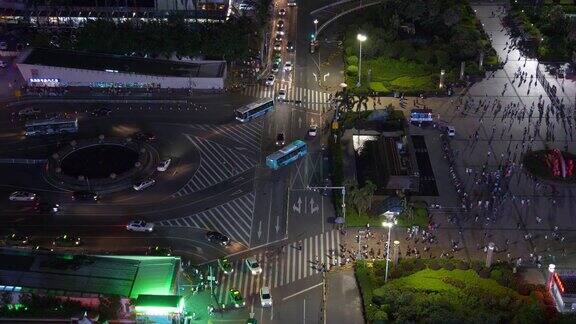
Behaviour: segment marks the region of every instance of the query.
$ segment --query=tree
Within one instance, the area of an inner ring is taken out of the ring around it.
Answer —
[[[549,23],[551,27],[551,29],[555,31],[557,33],[563,33],[566,29],[567,25],[567,21],[565,12],[563,6],[559,5],[554,5],[550,10],[548,14]]]
[[[458,7],[451,7],[446,10],[443,15],[444,24],[449,27],[451,27],[459,23],[460,19],[460,8]]]
[[[367,200],[368,200],[368,209],[371,209],[371,205],[374,194],[377,188],[377,187],[372,181],[368,180],[365,183],[364,187],[361,189],[363,190]]]

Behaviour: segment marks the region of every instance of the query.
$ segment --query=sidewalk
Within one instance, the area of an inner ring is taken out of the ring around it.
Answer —
[[[350,268],[337,271],[331,271],[327,273],[326,280],[326,294],[326,323],[335,324],[364,323],[362,304],[359,290],[356,281],[353,269]]]

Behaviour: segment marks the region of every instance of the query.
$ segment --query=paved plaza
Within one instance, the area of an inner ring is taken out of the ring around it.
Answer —
[[[463,96],[419,100],[433,110],[437,118],[456,127],[457,135],[449,141],[449,152],[443,149],[441,134],[437,129],[411,127],[411,133],[425,136],[439,191],[439,197],[421,197],[429,203],[440,204],[443,208],[430,210],[437,229],[408,233],[406,229],[393,229],[392,240],[399,240],[401,255],[466,259],[485,259],[485,246],[492,241],[496,247],[495,260],[508,260],[526,268],[545,269],[549,263],[555,263],[560,267],[576,267],[574,255],[574,223],[572,216],[576,207],[574,186],[552,183],[534,179],[523,169],[522,156],[526,151],[553,148],[575,152],[576,148],[573,140],[575,81],[570,79],[559,79],[547,72],[547,67],[534,59],[526,58],[515,46],[502,23],[504,16],[503,8],[496,6],[474,6],[476,12],[505,66],[496,72],[489,72],[484,80],[474,83]],[[387,230],[371,228],[372,238],[363,241],[368,251],[373,250],[376,257],[384,255]],[[343,241],[353,256],[357,246],[358,229],[349,229]],[[538,68],[550,86],[557,85],[557,97],[551,100],[537,76]],[[389,98],[380,105],[391,103],[398,107],[398,100]],[[552,100],[565,104],[564,109],[552,104]],[[452,155],[454,163],[449,164],[446,155]],[[461,198],[465,193],[467,207],[463,206]],[[408,99],[407,112],[415,99]],[[429,243],[432,236],[439,243]],[[455,186],[455,181],[460,181],[460,187]],[[470,210],[464,213],[463,207]]]

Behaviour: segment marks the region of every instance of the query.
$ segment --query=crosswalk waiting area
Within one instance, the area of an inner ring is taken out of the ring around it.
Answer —
[[[286,96],[284,102],[310,110],[320,112],[328,110],[330,103],[329,103],[331,95],[327,92],[299,87],[291,87],[286,89]],[[260,84],[246,87],[242,92],[244,95],[260,98],[276,98],[281,87],[281,83],[277,83],[273,86],[268,86]]]
[[[262,273],[258,275],[253,275],[246,265],[245,259],[231,261],[234,271],[230,274],[225,274],[219,268],[219,284],[216,288],[215,293],[220,304],[230,304],[228,291],[233,288],[238,289],[242,294],[246,298],[258,293],[261,287],[266,286],[272,288],[284,286],[305,278],[320,274],[319,264],[332,265],[341,263],[339,255],[340,233],[336,229],[288,244],[281,249],[282,252],[272,254],[263,250],[259,253],[247,256],[256,258],[262,269]]]

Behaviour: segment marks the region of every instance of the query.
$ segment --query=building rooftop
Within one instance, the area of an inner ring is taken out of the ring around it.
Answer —
[[[25,291],[63,295],[88,297],[98,295],[117,295],[125,297],[135,298],[141,294],[169,295],[173,293],[174,284],[180,261],[178,257],[155,257],[143,256],[135,257],[113,256],[99,256],[37,253],[17,251],[8,249],[0,249],[0,290],[19,291]]]
[[[144,58],[120,55],[103,54],[53,49],[39,48],[34,48],[25,53],[20,61],[23,64],[47,66],[100,71],[112,73],[125,73],[155,76],[163,76],[201,78],[221,78],[224,74],[226,62],[220,61],[184,62],[167,60]]]
[[[560,282],[561,292],[563,295],[575,295],[576,293],[576,273],[572,272],[567,273],[557,272],[558,276],[556,277],[558,278]]]

